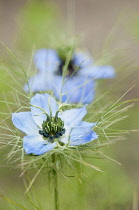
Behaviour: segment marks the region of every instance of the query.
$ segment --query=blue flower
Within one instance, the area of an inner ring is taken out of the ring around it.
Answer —
[[[73,103],[79,103],[79,102],[83,104],[90,103],[93,101],[95,93],[95,80],[100,79],[112,78],[115,77],[115,72],[112,66],[96,66],[93,62],[93,58],[89,54],[82,52],[74,52],[71,59],[68,64],[66,73],[64,81],[62,75],[64,66],[66,62],[66,57],[65,59],[61,58],[55,50],[51,49],[42,49],[37,51],[34,57],[34,61],[36,68],[40,71],[36,75],[30,78],[29,83],[30,87],[33,92],[44,91],[49,90],[53,90],[55,95],[57,99],[62,99],[62,102]],[[28,91],[27,85],[23,88]]]
[[[31,112],[21,112],[12,114],[12,121],[15,126],[21,131],[27,135],[23,137],[23,146],[26,154],[30,154],[41,155],[50,151],[57,147],[63,147],[61,146],[66,145],[69,147],[77,146],[88,143],[98,138],[97,134],[91,128],[97,123],[91,123],[83,121],[82,120],[87,113],[86,106],[76,109],[72,109],[61,112],[54,98],[49,95],[45,93],[46,94],[37,94],[31,98]]]

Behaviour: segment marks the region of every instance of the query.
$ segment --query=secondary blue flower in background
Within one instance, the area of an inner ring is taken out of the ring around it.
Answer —
[[[27,135],[23,137],[23,146],[26,154],[30,154],[41,155],[52,150],[56,147],[66,145],[70,147],[77,146],[88,143],[98,138],[97,134],[91,128],[97,123],[91,123],[82,121],[83,117],[87,114],[86,106],[76,109],[72,109],[60,112],[59,108],[54,98],[53,98],[48,94],[37,94],[31,98],[31,112],[21,112],[12,114],[12,120],[14,125],[21,131]]]
[[[53,90],[55,95],[57,99],[62,99],[62,102],[75,103],[81,103],[83,104],[90,103],[93,101],[95,93],[95,80],[100,79],[112,78],[115,77],[115,72],[112,66],[98,66],[94,65],[92,57],[88,53],[80,52],[73,52],[72,56],[68,64],[66,74],[64,80],[62,77],[63,73],[63,69],[65,65],[66,61],[66,57],[60,57],[56,50],[50,49],[42,49],[37,51],[34,57],[34,61],[36,68],[40,71],[34,77],[30,78],[29,83],[32,91],[34,92],[50,90]],[[23,88],[28,91],[27,85]]]

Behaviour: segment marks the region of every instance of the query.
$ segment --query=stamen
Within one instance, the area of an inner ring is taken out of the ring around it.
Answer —
[[[49,140],[53,140],[54,138],[58,138],[64,134],[65,132],[64,123],[58,116],[58,112],[60,111],[57,111],[55,117],[50,117],[45,121],[43,121],[42,128],[42,130],[39,130],[39,134],[42,135],[43,135],[44,138],[49,138]]]

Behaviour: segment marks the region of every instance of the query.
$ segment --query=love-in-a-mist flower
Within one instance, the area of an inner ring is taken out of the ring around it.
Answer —
[[[93,59],[89,53],[85,53],[80,51],[71,53],[71,57],[68,61],[68,57],[69,53],[68,50],[62,51],[58,50],[58,51],[51,49],[41,49],[36,52],[34,58],[34,62],[39,72],[29,80],[29,84],[33,92],[44,91],[49,90],[53,90],[55,95],[57,99],[61,99],[62,102],[75,103],[81,103],[83,104],[90,103],[93,101],[95,93],[95,80],[100,79],[112,78],[115,76],[115,72],[112,66],[100,66],[94,65]],[[27,85],[23,88],[28,91]]]
[[[40,155],[50,151],[57,148],[65,146],[70,147],[77,146],[88,143],[98,138],[97,134],[91,128],[96,124],[83,121],[82,120],[87,113],[86,106],[79,108],[70,109],[62,112],[55,100],[50,95],[45,93],[46,94],[37,94],[31,98],[31,112],[21,112],[12,114],[12,121],[15,126],[24,133],[27,135],[23,137],[23,146],[26,154],[31,154]]]

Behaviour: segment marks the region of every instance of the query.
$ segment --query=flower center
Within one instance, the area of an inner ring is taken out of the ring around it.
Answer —
[[[74,64],[72,60],[70,60],[68,64],[67,69],[66,76],[70,76],[74,73],[75,74],[76,73],[75,70],[76,70],[76,66]],[[65,60],[61,60],[61,62],[58,68],[57,74],[60,75],[64,74],[63,73],[63,69],[65,65]]]
[[[44,138],[49,138],[51,140],[55,139],[53,138],[58,138],[64,134],[65,132],[64,123],[59,117],[58,119],[57,113],[55,117],[47,117],[47,120],[45,121],[43,121],[42,128],[42,130],[39,130],[39,134],[43,135]]]
[[[62,75],[63,74],[64,66],[67,65],[66,68],[66,76],[71,76],[71,75],[76,73],[77,67],[74,63],[72,59],[72,57],[74,50],[73,46],[69,45],[65,46],[64,48],[60,48],[57,50],[58,54],[59,57],[61,61],[59,65],[58,69],[56,73],[59,75]],[[71,57],[70,61],[67,64],[67,58],[70,58]]]

